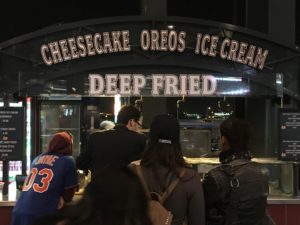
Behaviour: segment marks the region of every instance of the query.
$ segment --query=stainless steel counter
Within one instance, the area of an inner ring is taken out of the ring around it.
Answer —
[[[212,157],[208,158],[202,157],[200,158],[185,158],[185,161],[190,164],[194,165],[201,164],[217,165],[220,163],[218,157]],[[272,158],[268,157],[270,158],[253,158],[252,160],[259,163],[266,164],[285,164],[288,162],[279,160],[276,158]],[[288,163],[300,164],[300,162],[290,162]]]
[[[279,197],[273,196],[269,196],[268,199],[268,204],[271,205],[277,205],[281,204],[279,205],[295,204],[300,204],[300,196],[296,197],[285,197],[277,196]]]
[[[8,190],[8,195],[3,195],[2,190],[1,188],[0,191],[0,207],[3,206],[14,206],[16,202],[16,200],[20,194],[20,190],[19,192],[16,188],[16,184],[17,183],[13,182],[9,185]]]

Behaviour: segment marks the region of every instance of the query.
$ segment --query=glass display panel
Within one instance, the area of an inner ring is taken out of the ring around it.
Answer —
[[[207,155],[207,153],[211,151],[211,131],[209,130],[195,129],[181,129],[180,133],[181,143],[182,150],[185,157],[202,157],[206,155]]]
[[[9,161],[9,169],[8,167],[9,173],[9,182],[14,182],[15,180],[15,176],[19,174],[22,174],[22,161]],[[4,162],[0,161],[0,181],[4,180],[3,179],[3,163]]]
[[[40,120],[40,140],[41,152],[45,152],[46,149],[52,135],[57,132],[65,130],[69,132],[73,135],[73,156],[79,155],[80,151],[80,104],[62,104],[58,102],[53,102],[49,103],[43,102],[45,103],[41,103]]]

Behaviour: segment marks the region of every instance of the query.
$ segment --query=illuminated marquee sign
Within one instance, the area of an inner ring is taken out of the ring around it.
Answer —
[[[44,63],[48,66],[80,58],[84,58],[88,56],[130,52],[132,50],[132,46],[130,40],[131,35],[130,30],[123,30],[89,34],[70,37],[42,45],[40,48],[41,55]],[[195,42],[193,49],[195,56],[201,55],[211,57],[218,57],[224,60],[232,61],[262,70],[264,67],[269,51],[267,50],[249,43],[228,38],[224,39],[214,35],[202,33],[197,33],[194,38]],[[186,49],[186,38],[188,34],[184,31],[166,30],[142,30],[139,35],[139,46],[142,51],[161,52],[173,52],[184,53]]]
[[[159,95],[167,96],[207,96],[215,94],[217,87],[217,81],[215,77],[211,75],[207,74],[188,74],[190,75],[182,74],[178,76],[171,74],[151,74],[151,96],[161,96]],[[146,77],[141,74],[106,74],[104,77],[99,74],[89,74],[89,95],[95,96],[96,95],[114,95],[119,94],[123,96],[137,96],[141,95],[143,90],[146,86]]]

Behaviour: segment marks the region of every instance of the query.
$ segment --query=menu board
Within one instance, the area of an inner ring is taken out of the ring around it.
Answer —
[[[0,161],[7,160],[22,160],[22,155],[24,143],[24,111],[23,107],[0,107]]]
[[[286,109],[280,109],[279,114],[279,145],[278,158],[282,160],[291,161],[300,161],[300,110]]]

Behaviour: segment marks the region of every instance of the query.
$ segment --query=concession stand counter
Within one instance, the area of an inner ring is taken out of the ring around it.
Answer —
[[[0,44],[0,92],[3,102],[22,101],[25,114],[24,123],[20,123],[25,131],[24,145],[9,151],[4,149],[0,154],[4,166],[9,161],[22,161],[22,172],[25,176],[30,160],[43,150],[53,132],[64,129],[70,131],[74,137],[74,156],[78,155],[85,144],[86,136],[104,120],[113,120],[119,105],[132,103],[141,109],[143,117],[143,128],[148,129],[153,116],[159,113],[172,113],[180,120],[182,148],[186,159],[201,175],[218,163],[217,156],[218,152],[219,124],[231,115],[245,118],[252,122],[256,129],[253,145],[254,160],[263,163],[270,172],[270,195],[268,201],[269,212],[279,225],[284,224],[287,220],[300,221],[299,216],[295,211],[300,209],[299,190],[299,135],[294,135],[299,126],[299,88],[299,51],[291,47],[275,42],[269,37],[257,32],[232,25],[200,20],[173,17],[157,18],[139,16],[90,20],[50,27],[11,40]],[[8,195],[4,194],[0,201],[0,216],[9,215],[17,197],[15,183],[8,186]],[[16,150],[21,154],[12,154]],[[285,132],[290,131],[291,136]]]

